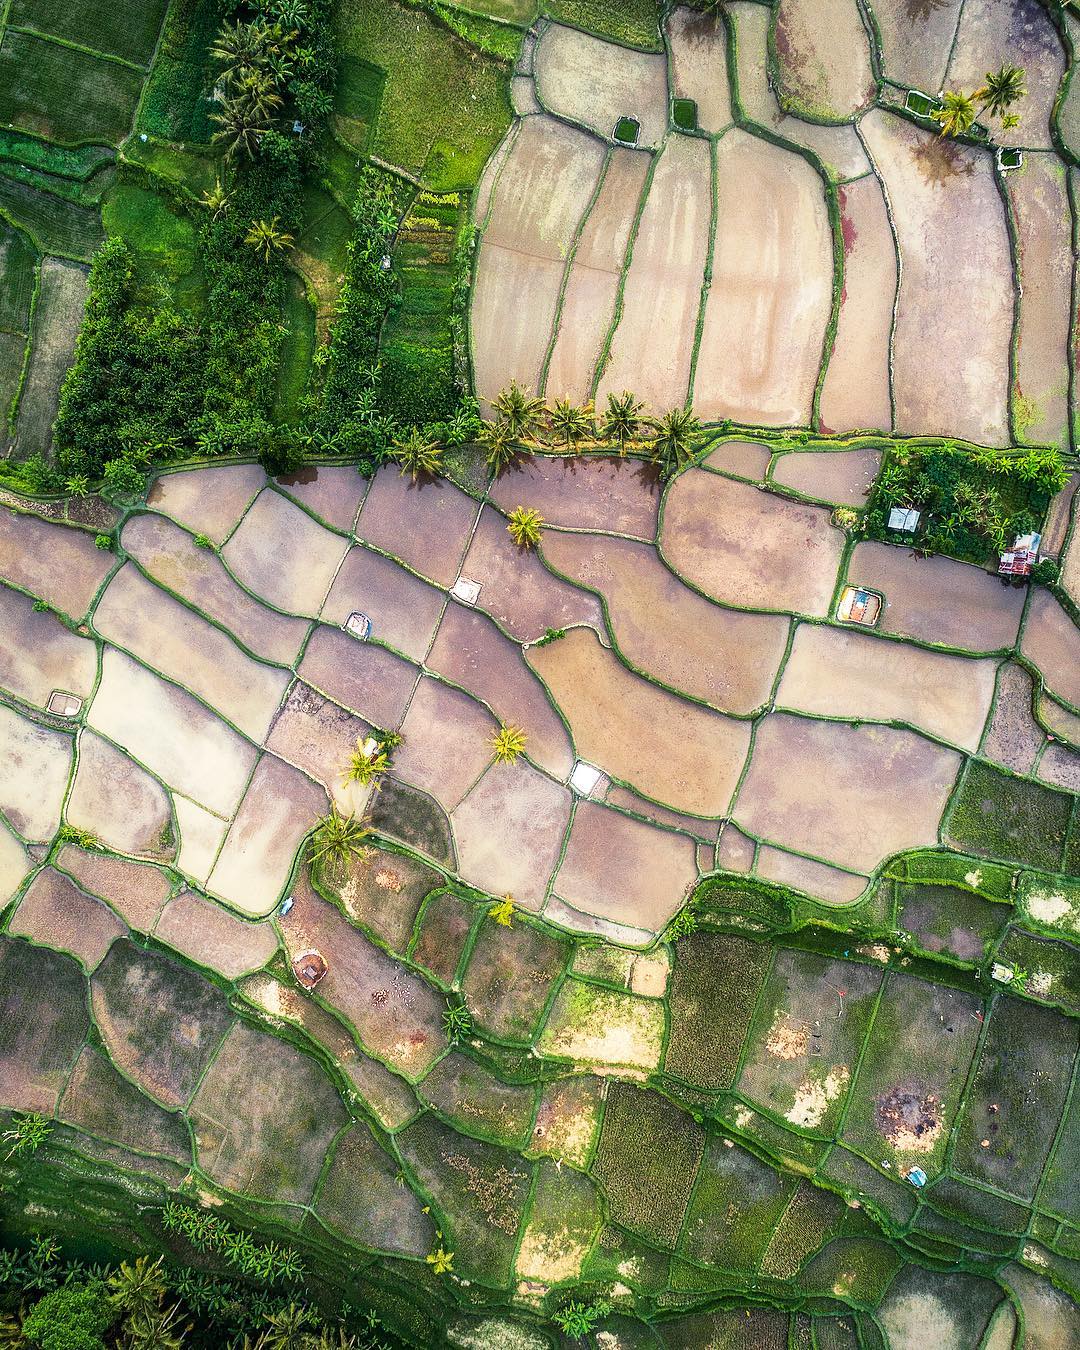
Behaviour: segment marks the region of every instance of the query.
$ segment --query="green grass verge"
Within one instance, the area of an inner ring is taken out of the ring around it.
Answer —
[[[191,312],[200,312],[205,300],[203,277],[198,255],[196,230],[191,222],[172,208],[164,198],[153,192],[131,183],[118,183],[107,196],[103,209],[103,221],[107,234],[122,238],[132,250],[138,278],[136,300],[152,304],[164,285],[175,304]]]
[[[294,424],[298,420],[300,400],[307,386],[316,339],[315,316],[299,277],[290,276],[284,311],[286,334],[282,348],[277,381],[274,416],[278,420]]]
[[[136,129],[165,140],[207,142],[211,134],[209,91],[213,83],[213,71],[209,48],[220,22],[220,12],[216,0],[175,0],[165,23],[160,46],[148,79]]]
[[[949,838],[960,848],[993,857],[1011,859],[1045,871],[1056,872],[1060,866],[1072,808],[1072,798],[1061,792],[1010,776],[985,763],[970,761],[954,796],[948,827]]]
[[[560,21],[623,44],[655,51],[661,49],[659,29],[659,6],[655,0],[619,0],[619,4],[607,0],[549,0],[545,7],[552,17]]]

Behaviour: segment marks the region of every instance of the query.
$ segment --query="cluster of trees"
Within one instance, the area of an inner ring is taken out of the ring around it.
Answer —
[[[986,72],[984,85],[970,93],[962,90],[946,92],[942,97],[941,107],[932,114],[939,125],[942,134],[954,137],[968,133],[972,128],[980,111],[999,117],[1002,129],[1007,130],[1019,125],[1019,115],[1009,110],[1026,94],[1024,71],[1021,67],[1003,64],[997,72]]]
[[[1069,474],[1060,452],[1051,446],[1002,450],[963,447],[947,440],[933,444],[896,447],[889,455],[872,489],[865,521],[869,534],[886,538],[888,513],[894,506],[915,507],[923,513],[923,538],[928,548],[981,562],[990,551],[1001,553],[1015,536],[1034,528],[1045,513],[1051,496],[1065,485]]]

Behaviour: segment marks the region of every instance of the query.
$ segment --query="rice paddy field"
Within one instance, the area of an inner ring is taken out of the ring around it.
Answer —
[[[161,1255],[169,1300],[184,1309],[186,1346],[276,1345],[197,1302],[206,1282],[268,1317],[321,1317],[345,1346],[630,1350],[1062,1350],[1080,1343],[1080,539],[1075,407],[1077,207],[1073,16],[1030,0],[733,0],[721,6],[587,0],[341,0],[325,9],[340,61],[286,244],[260,358],[245,372],[274,390],[271,435],[307,438],[285,472],[263,445],[213,457],[203,441],[146,449],[137,486],[104,477],[28,492],[23,464],[54,465],[53,427],[77,343],[96,323],[87,266],[106,239],[129,246],[132,323],[211,324],[224,284],[206,244],[215,183],[233,171],[218,140],[218,17],[290,8],[164,0],[127,11],[13,0],[0,22],[0,862],[0,1247],[86,1262]],[[871,527],[884,483],[948,450],[982,466],[1055,455],[1060,492],[1008,479],[1012,516],[1042,530],[1047,568],[1014,585],[997,575],[993,546]],[[665,473],[640,439],[559,447],[527,433],[498,469],[446,411],[474,394],[483,417],[511,381],[553,404],[634,393],[650,414],[691,406],[701,423],[693,449]],[[334,408],[376,434],[369,394],[387,376],[399,428],[449,444],[436,474],[335,443],[318,404],[355,296],[368,171],[393,182],[383,256],[394,294]],[[1026,71],[1016,121],[945,137],[931,115],[941,96],[1012,62]],[[0,1328],[24,1300],[0,1259]],[[520,544],[507,528],[519,507],[540,513],[538,537]]]

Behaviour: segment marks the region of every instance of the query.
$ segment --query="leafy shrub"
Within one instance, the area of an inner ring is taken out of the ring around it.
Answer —
[[[104,1350],[103,1336],[113,1319],[103,1285],[96,1283],[66,1285],[47,1294],[33,1308],[23,1323],[23,1332],[28,1342],[45,1350]]]

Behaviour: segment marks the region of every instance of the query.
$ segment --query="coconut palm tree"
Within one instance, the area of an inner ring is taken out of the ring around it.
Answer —
[[[941,108],[932,115],[940,126],[940,134],[955,137],[968,132],[974,124],[978,111],[975,96],[961,91],[951,91],[943,95]]]
[[[545,412],[543,399],[531,396],[527,390],[513,380],[510,385],[498,395],[491,405],[498,418],[505,421],[510,438],[519,441],[532,436],[542,425]]]
[[[405,436],[396,440],[393,446],[393,457],[400,466],[401,476],[409,474],[414,483],[421,474],[435,476],[440,472],[444,450],[443,446],[437,442],[427,439],[419,428],[413,427]]]
[[[309,1344],[309,1336],[313,1323],[312,1315],[305,1307],[291,1303],[285,1308],[266,1316],[267,1328],[260,1337],[258,1344],[261,1350],[305,1350]]]
[[[368,833],[367,828],[352,815],[343,816],[334,804],[330,813],[318,823],[312,839],[312,859],[317,864],[328,865],[335,870],[342,869],[352,856],[360,856]]]
[[[604,438],[613,441],[618,447],[620,454],[624,454],[627,442],[633,439],[640,430],[645,406],[635,399],[634,395],[624,390],[620,395],[608,394],[607,409],[603,417],[601,427]]]
[[[485,449],[485,457],[489,468],[499,476],[516,461],[520,449],[515,443],[506,419],[501,418],[496,421],[483,423],[478,434],[478,439]]]
[[[233,100],[227,100],[220,111],[210,114],[210,120],[218,124],[218,130],[213,133],[212,140],[216,143],[227,142],[226,156],[231,157],[240,149],[253,158],[263,136],[270,128],[269,122]]]
[[[510,725],[502,725],[491,739],[491,745],[494,752],[495,762],[503,764],[514,764],[524,751],[527,739],[526,734],[521,728]]]
[[[578,406],[573,405],[567,400],[557,400],[549,414],[549,424],[555,440],[569,448],[593,434],[595,430],[592,405]]]
[[[233,99],[242,110],[265,121],[282,106],[282,97],[277,88],[277,83],[273,75],[267,72],[253,70],[245,73],[237,80]]]
[[[158,1313],[167,1290],[162,1270],[162,1257],[152,1261],[145,1255],[140,1255],[133,1263],[123,1262],[107,1281],[109,1302],[126,1318],[143,1317]]]
[[[205,191],[200,199],[201,203],[208,209],[213,219],[220,219],[227,213],[230,195],[225,188],[222,180],[218,179],[212,188]]]
[[[1024,97],[1026,93],[1024,69],[1017,66],[1007,66],[1003,64],[996,73],[987,71],[984,85],[975,96],[986,110],[992,114],[1004,117],[1010,107]]]
[[[509,513],[507,529],[518,548],[528,549],[539,544],[544,521],[539,509],[518,506]]]
[[[695,443],[701,429],[699,420],[690,408],[678,408],[670,411],[653,424],[654,432],[650,448],[652,457],[664,477],[670,477],[693,459]]]
[[[284,253],[293,243],[293,235],[278,228],[279,217],[275,215],[271,220],[254,220],[244,237],[244,242],[262,255],[264,262],[269,263],[276,254]]]
[[[210,50],[211,56],[223,64],[222,75],[230,82],[244,72],[258,67],[262,60],[265,48],[265,30],[259,25],[237,21],[232,24],[224,24]]]
[[[355,750],[351,753],[344,776],[344,783],[357,782],[361,787],[373,786],[377,787],[379,778],[390,768],[388,756],[372,737],[365,741],[357,740]]]

